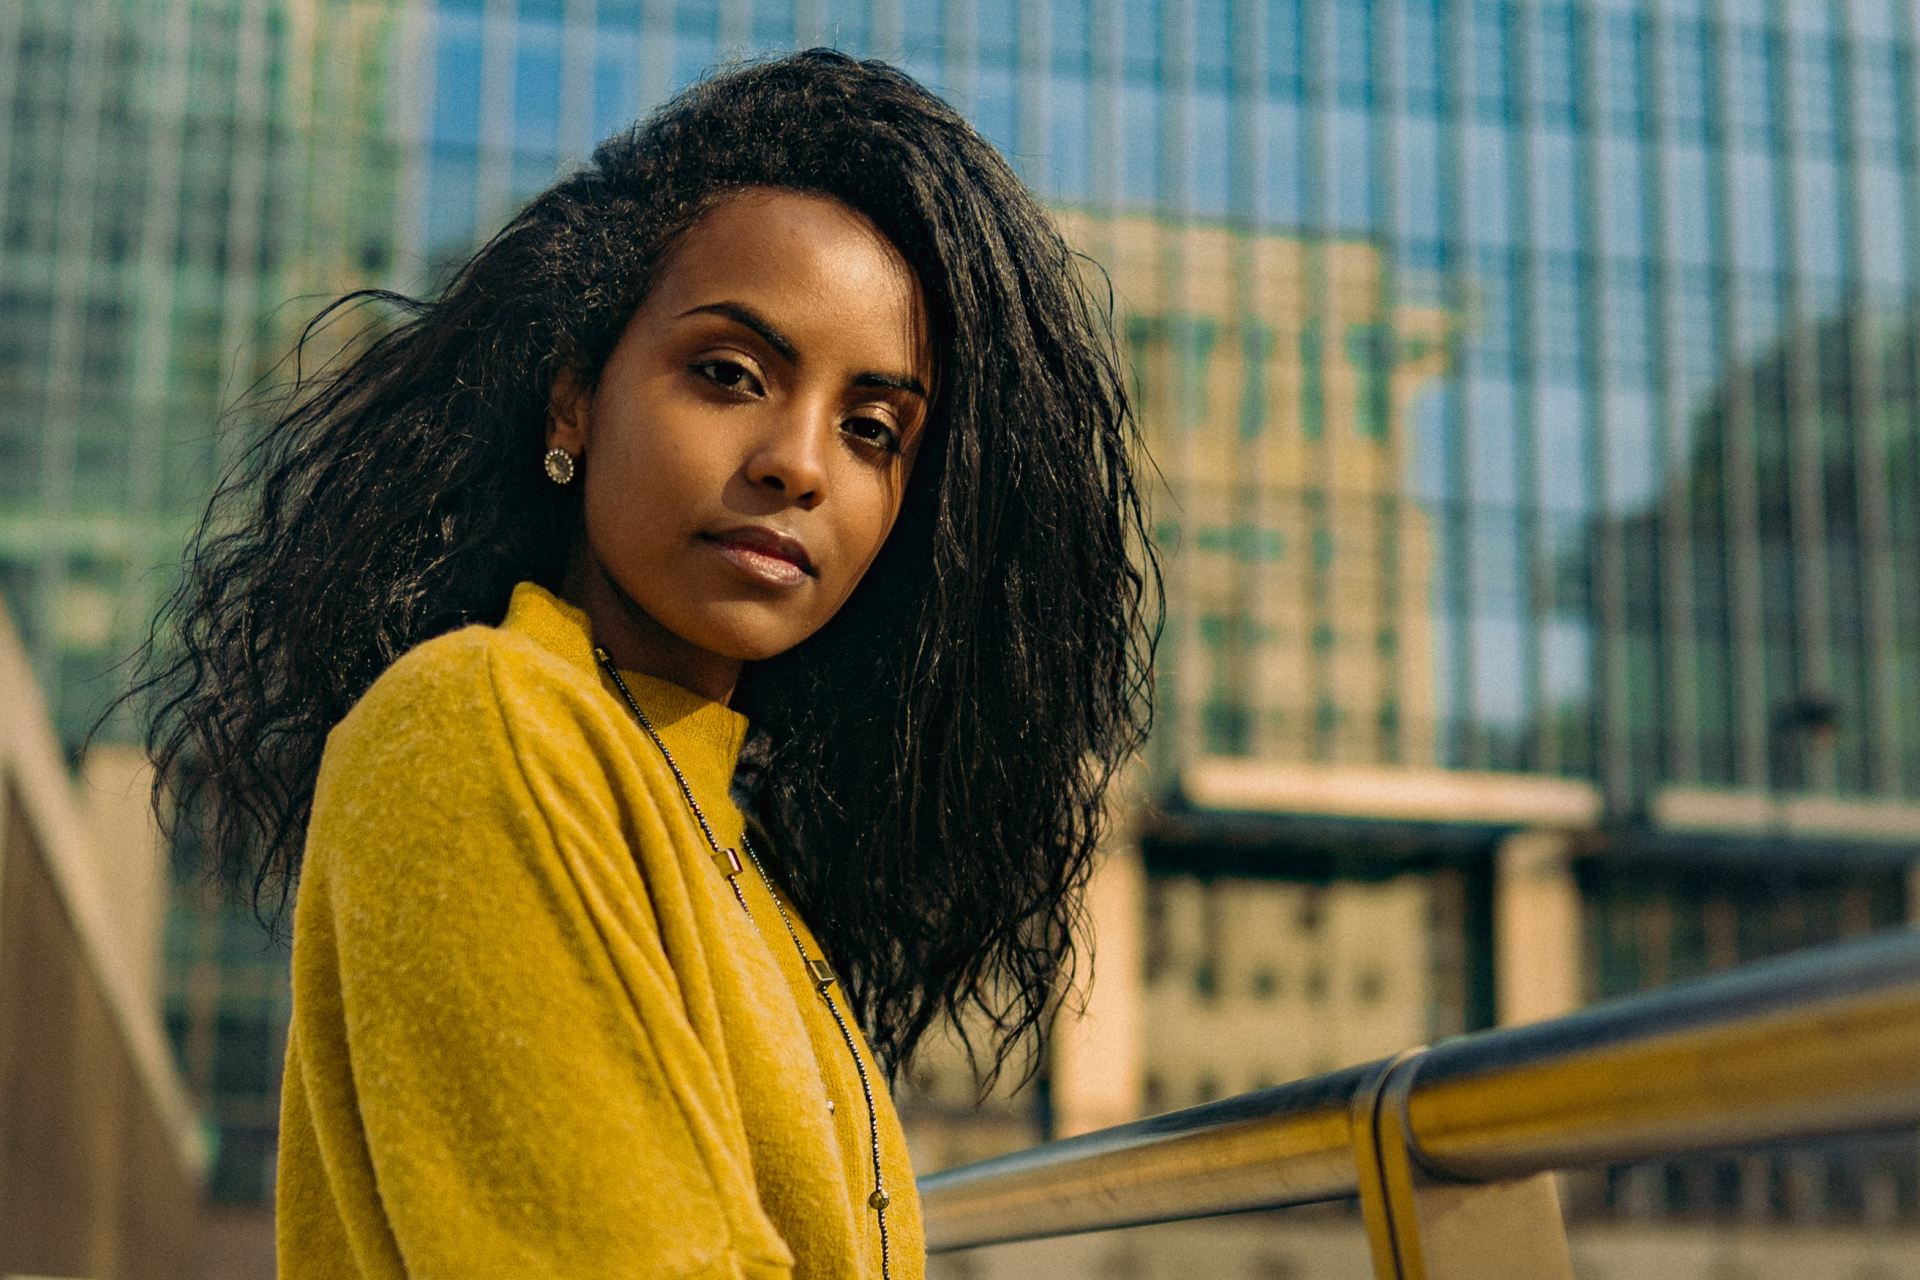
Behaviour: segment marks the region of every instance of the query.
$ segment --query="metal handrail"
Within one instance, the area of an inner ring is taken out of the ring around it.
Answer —
[[[1389,1059],[1061,1141],[924,1177],[919,1182],[930,1250],[940,1252],[1010,1241],[1329,1200],[1358,1194],[1364,1171],[1356,1157],[1356,1117],[1372,1095],[1386,1097],[1414,1165],[1430,1177],[1471,1183],[1520,1178],[1551,1170],[1920,1123],[1920,932],[1899,930],[1596,1006],[1557,1020],[1465,1036]]]

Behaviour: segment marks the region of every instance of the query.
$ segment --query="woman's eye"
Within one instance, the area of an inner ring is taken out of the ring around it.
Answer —
[[[880,419],[869,417],[859,417],[845,421],[843,428],[862,441],[876,446],[889,453],[898,453],[900,446],[900,436],[890,425]]]
[[[710,359],[695,363],[691,368],[697,375],[723,388],[753,394],[760,394],[759,382],[746,367],[735,361],[724,359]]]

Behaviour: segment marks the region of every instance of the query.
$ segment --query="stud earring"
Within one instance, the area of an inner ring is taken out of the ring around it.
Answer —
[[[562,449],[556,447],[548,450],[544,458],[544,468],[549,480],[558,485],[566,485],[573,479],[575,468],[573,457]]]

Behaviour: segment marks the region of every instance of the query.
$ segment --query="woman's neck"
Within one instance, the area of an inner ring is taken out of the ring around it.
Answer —
[[[583,540],[575,549],[560,587],[559,596],[587,613],[594,642],[606,648],[619,668],[638,672],[680,686],[716,702],[727,705],[737,684],[742,663],[693,646],[657,621],[617,583]]]

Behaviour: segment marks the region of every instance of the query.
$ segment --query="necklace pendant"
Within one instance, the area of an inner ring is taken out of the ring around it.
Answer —
[[[731,848],[724,848],[713,854],[713,859],[724,875],[731,879],[741,874],[743,870],[743,864],[735,850]]]
[[[827,989],[835,980],[835,975],[827,962],[823,959],[808,957],[805,962],[817,991],[824,995]]]

